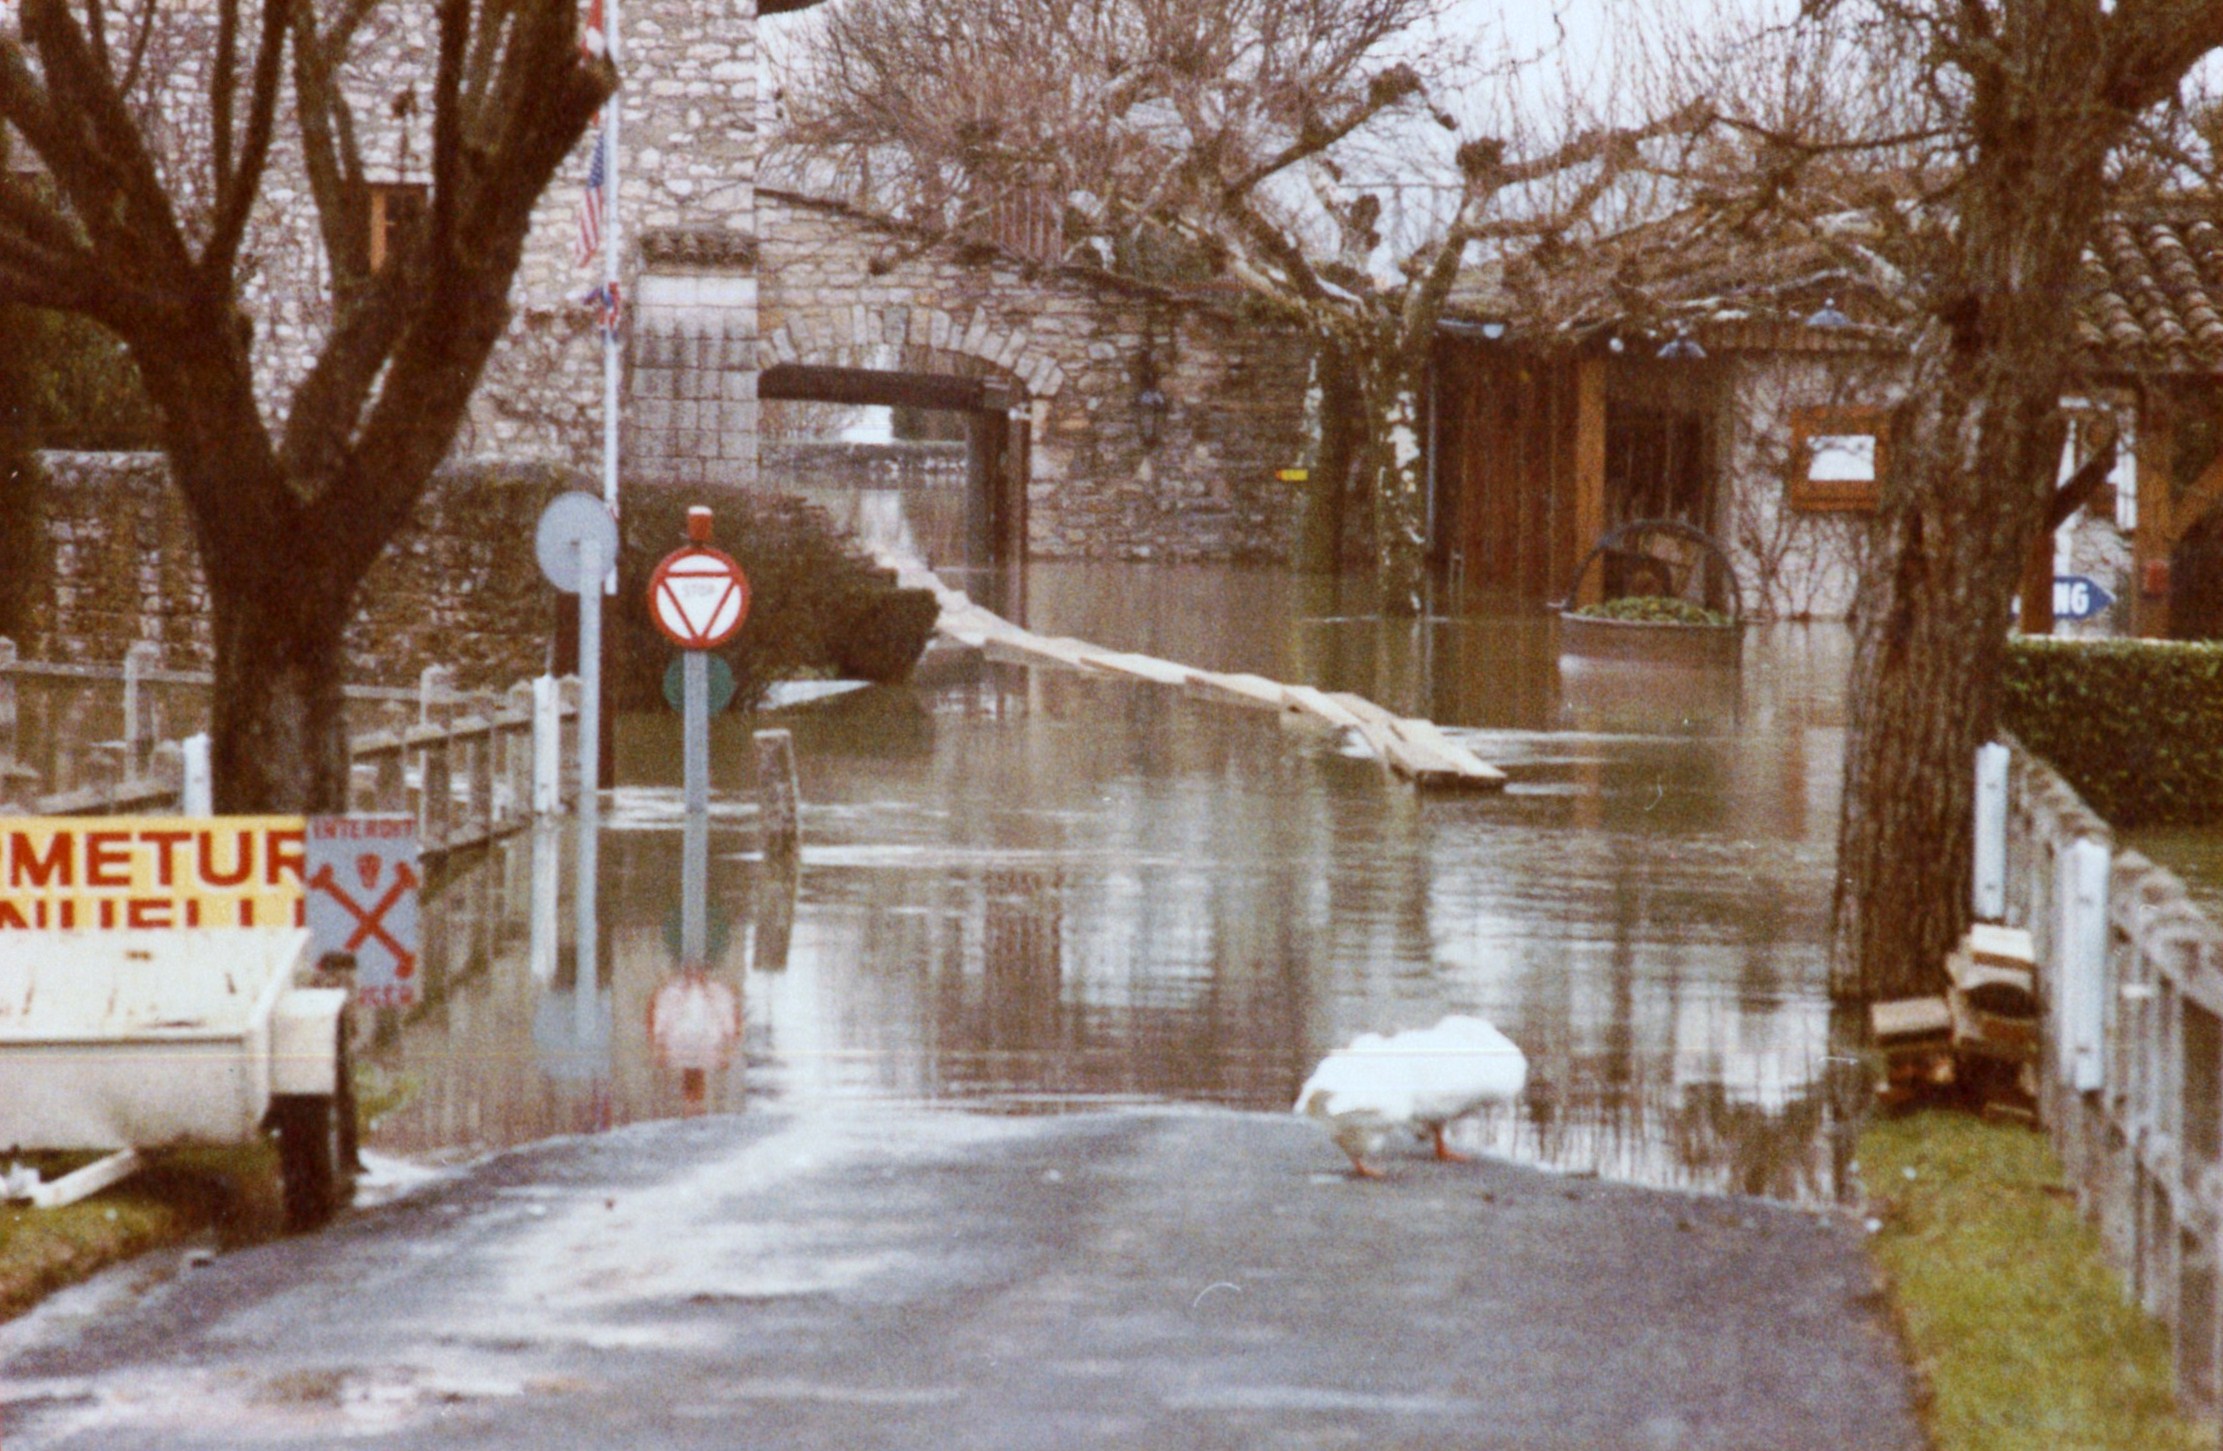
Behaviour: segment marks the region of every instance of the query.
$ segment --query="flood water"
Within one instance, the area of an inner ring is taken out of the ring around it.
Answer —
[[[1819,1200],[1835,1193],[1825,1106],[1830,1023],[1821,946],[1831,879],[1847,638],[1836,626],[1776,626],[1750,632],[1742,671],[1704,675],[1560,666],[1549,619],[1484,603],[1418,630],[1353,613],[1331,584],[1235,568],[1035,565],[1016,583],[972,580],[1037,631],[1351,691],[1440,722],[1512,777],[1503,795],[1416,794],[1335,738],[1167,689],[934,655],[915,684],[862,691],[775,718],[716,722],[707,969],[679,970],[680,760],[677,717],[624,717],[599,854],[600,938],[588,987],[576,966],[567,827],[529,832],[454,868],[427,901],[425,1007],[384,1024],[372,1060],[396,1103],[378,1120],[373,1145],[413,1156],[470,1152],[649,1117],[874,1099],[1007,1113],[1169,1100],[1285,1110],[1318,1056],[1362,1032],[1422,1026],[1451,1011],[1489,1017],[1530,1056],[1525,1100],[1453,1142],[1567,1170],[1666,1185]],[[747,729],[776,723],[794,731],[804,804],[800,868],[774,870],[757,851]],[[1323,1138],[1322,1171],[1343,1163]]]

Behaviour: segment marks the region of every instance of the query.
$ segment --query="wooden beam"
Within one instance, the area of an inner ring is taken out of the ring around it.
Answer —
[[[1605,529],[1606,415],[1606,359],[1588,356],[1577,363],[1571,557],[1565,562],[1563,574],[1570,575],[1599,539]],[[1602,596],[1602,571],[1587,571],[1570,603],[1576,606],[1597,603]]]
[[[2166,638],[2170,630],[2170,597],[2169,561],[2182,531],[2174,521],[2179,511],[2173,507],[2174,422],[2166,401],[2151,384],[2139,393],[2139,426],[2135,442],[2137,470],[2137,521],[2133,531],[2132,630],[2140,638]]]

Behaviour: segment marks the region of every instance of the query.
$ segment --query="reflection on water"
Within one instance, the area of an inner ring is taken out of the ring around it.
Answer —
[[[1700,698],[1624,692],[1604,712],[1560,679],[1546,622],[1523,616],[1456,617],[1420,630],[1335,614],[1315,584],[1232,570],[1035,569],[1026,586],[1034,628],[1363,693],[1435,714],[1512,778],[1502,796],[1416,796],[1334,738],[1157,687],[1000,666],[937,673],[938,684],[860,692],[792,718],[806,808],[800,869],[779,871],[757,855],[742,722],[721,722],[710,837],[708,962],[679,974],[678,737],[673,717],[627,718],[600,857],[600,937],[583,987],[566,910],[547,910],[534,957],[535,881],[569,883],[563,830],[520,838],[453,873],[426,911],[431,1002],[407,1023],[389,1022],[377,1060],[416,1089],[374,1137],[398,1152],[489,1147],[641,1117],[742,1109],[753,1100],[895,1099],[1025,1112],[1142,1098],[1285,1109],[1317,1057],[1360,1032],[1422,1026],[1453,1010],[1491,1018],[1529,1053],[1533,1086],[1518,1107],[1467,1131],[1469,1147],[1640,1181],[1813,1199],[1833,1190],[1825,1097],[1830,1033],[1822,950],[1841,740],[1842,631],[1795,626],[1754,634],[1741,673]]]

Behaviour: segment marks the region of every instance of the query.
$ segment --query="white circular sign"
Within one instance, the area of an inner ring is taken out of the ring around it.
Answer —
[[[559,591],[580,593],[582,579],[599,582],[616,560],[618,541],[618,525],[601,497],[579,490],[556,495],[542,511],[536,529],[535,550],[541,572]]]

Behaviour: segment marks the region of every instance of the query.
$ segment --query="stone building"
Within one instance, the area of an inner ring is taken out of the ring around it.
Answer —
[[[767,382],[780,397],[929,402],[970,416],[980,538],[1000,555],[1282,560],[1292,549],[1300,500],[1274,474],[1297,460],[1307,356],[1299,340],[1244,324],[1223,295],[1177,295],[980,246],[937,243],[838,205],[759,190],[759,13],[804,9],[818,0],[624,0],[620,12],[620,149],[615,214],[625,315],[620,451],[626,483],[743,487],[796,483],[763,474],[757,413]],[[574,261],[575,218],[594,143],[590,132],[542,199],[513,292],[514,313],[455,445],[454,456],[601,470],[603,346],[596,311],[582,299],[602,279],[603,260]],[[428,187],[435,8],[428,0],[386,0],[363,26],[344,74],[371,191],[372,254],[424,207]],[[264,406],[275,413],[312,362],[330,313],[322,239],[300,160],[283,128],[254,223],[247,302],[257,322]],[[189,18],[206,0],[183,0],[161,61],[180,116],[205,87],[211,47]],[[1162,407],[1140,406],[1153,384]]]

